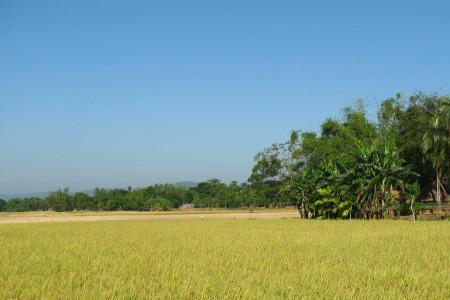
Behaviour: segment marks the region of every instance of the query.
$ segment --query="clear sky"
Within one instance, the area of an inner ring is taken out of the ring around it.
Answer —
[[[450,90],[450,1],[172,1],[44,1],[0,0],[0,193],[40,192],[68,186],[74,191],[97,187],[136,187],[160,182],[195,181],[216,177],[225,180],[247,180],[254,154],[271,143],[285,140],[291,129],[317,130],[322,120],[328,116],[337,117],[341,109],[359,98],[365,98],[372,112],[381,100],[398,92],[409,94],[418,90],[448,94]]]

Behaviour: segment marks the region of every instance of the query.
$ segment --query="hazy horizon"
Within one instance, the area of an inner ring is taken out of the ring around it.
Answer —
[[[103,187],[144,186],[160,182],[199,181],[215,177],[227,182],[234,180],[245,181],[250,174],[254,155],[268,145],[286,140],[291,129],[317,130],[326,117],[339,117],[340,110],[360,98],[366,101],[371,118],[381,100],[401,92],[407,96],[416,91],[450,93],[450,22],[447,15],[450,3],[443,1],[426,2],[421,1],[361,3],[356,1],[326,2],[287,1],[282,3],[266,1],[213,2],[205,1],[136,2],[112,1],[41,1],[37,2],[3,1],[0,5],[0,117],[0,194],[44,192],[68,186],[74,191]]]

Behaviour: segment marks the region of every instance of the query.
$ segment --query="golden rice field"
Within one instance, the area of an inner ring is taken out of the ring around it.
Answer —
[[[294,219],[268,220],[229,220],[118,221],[114,222],[79,222],[0,225],[0,299],[269,299],[450,299],[450,222],[366,221],[305,221]]]

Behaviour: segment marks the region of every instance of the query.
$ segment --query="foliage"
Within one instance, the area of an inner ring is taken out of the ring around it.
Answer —
[[[7,203],[5,200],[1,199],[0,200],[0,211],[5,211]]]
[[[74,208],[78,210],[95,210],[96,207],[93,201],[91,201],[91,199],[87,194],[80,192],[76,193],[75,193],[73,197],[74,199]]]
[[[68,211],[73,210],[73,203],[72,198],[69,194],[69,190],[70,189],[66,188],[64,189],[60,189],[56,191],[50,193],[47,199],[47,201],[49,208],[55,211]]]
[[[450,98],[446,97],[438,98],[437,107],[429,125],[428,129],[423,138],[423,147],[425,155],[432,163],[435,170],[436,177],[436,199],[439,204],[441,203],[442,197],[445,192],[443,181],[445,179],[445,174],[449,174],[450,146]]]
[[[255,165],[249,180],[256,189],[266,192],[267,198],[274,194],[280,197],[287,197],[291,202],[296,204],[303,218],[380,218],[392,215],[394,210],[406,201],[413,202],[420,196],[415,196],[414,200],[405,196],[409,192],[404,190],[418,180],[420,195],[430,195],[431,173],[436,172],[437,198],[441,199],[449,179],[449,127],[450,121],[449,98],[418,93],[410,97],[408,105],[400,94],[383,101],[378,112],[378,123],[372,122],[367,118],[363,102],[359,101],[353,107],[345,108],[341,119],[328,119],[321,124],[321,133],[292,131],[296,135],[284,143],[273,145],[255,156]],[[424,137],[423,128],[429,128]]]
[[[166,211],[172,208],[172,203],[167,199],[163,198],[159,196],[156,196],[149,198],[146,200],[145,207],[146,209],[156,211]]]

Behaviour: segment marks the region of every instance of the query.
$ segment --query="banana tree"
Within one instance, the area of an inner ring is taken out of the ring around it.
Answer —
[[[357,199],[365,208],[365,216],[369,218],[374,215],[378,218],[383,216],[386,208],[395,198],[393,191],[403,191],[407,178],[417,175],[404,166],[405,162],[401,159],[396,150],[392,147],[387,146],[381,147],[374,143],[370,148],[361,148],[359,156],[351,173],[354,179],[353,183],[357,188]]]

